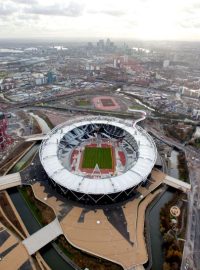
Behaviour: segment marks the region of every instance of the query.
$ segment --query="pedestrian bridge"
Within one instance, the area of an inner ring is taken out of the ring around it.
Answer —
[[[21,178],[20,173],[14,173],[12,174],[11,174],[3,176],[0,177],[0,191],[10,188],[21,185],[22,183],[22,182]]]
[[[22,242],[26,248],[30,256],[34,254],[43,247],[55,239],[60,235],[63,234],[62,228],[61,227],[57,218],[55,220],[33,234],[31,235],[23,241]]]
[[[34,134],[32,135],[20,137],[23,139],[27,142],[39,141],[43,140],[46,136],[46,134]]]
[[[129,270],[145,270],[144,266],[143,265],[139,265],[137,266],[136,266]]]
[[[168,175],[167,174],[163,180],[164,183],[172,187],[180,190],[186,193],[190,191],[191,189],[191,185],[187,183],[172,177]]]

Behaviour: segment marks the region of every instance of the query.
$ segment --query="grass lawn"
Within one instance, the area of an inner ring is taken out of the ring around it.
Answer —
[[[18,188],[19,191],[21,195],[22,195],[28,206],[31,210],[36,219],[39,223],[40,225],[44,225],[43,222],[42,218],[42,214],[40,210],[37,207],[35,203],[31,200],[30,196],[27,191],[27,187],[21,187],[23,188]]]
[[[83,154],[82,168],[92,169],[96,167],[95,166],[97,163],[99,167],[101,169],[112,169],[112,150],[111,148],[107,148],[93,147],[95,148],[90,147],[86,147]]]
[[[90,100],[85,99],[81,99],[79,100],[78,100],[75,102],[77,106],[87,106],[91,105],[90,102]]]
[[[138,104],[135,104],[129,107],[130,109],[139,110],[145,110],[147,109],[143,106]]]

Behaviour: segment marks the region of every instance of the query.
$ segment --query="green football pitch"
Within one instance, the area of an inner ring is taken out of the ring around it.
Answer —
[[[96,164],[98,164],[99,168],[102,169],[112,169],[112,149],[110,148],[91,147],[85,147],[85,149],[83,155],[82,168],[92,169],[95,168]]]

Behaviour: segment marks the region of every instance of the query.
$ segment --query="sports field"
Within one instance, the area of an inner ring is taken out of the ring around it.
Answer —
[[[84,154],[83,152],[82,168],[89,169],[94,169],[97,163],[99,167],[101,169],[112,169],[113,165],[112,156],[112,149],[107,147],[108,148],[92,147],[85,147]]]

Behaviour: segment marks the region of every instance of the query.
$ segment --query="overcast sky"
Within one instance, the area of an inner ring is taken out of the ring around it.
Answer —
[[[106,0],[0,0],[0,38],[36,38],[40,37],[59,38],[108,38],[152,39],[169,40],[200,40],[200,0]]]

